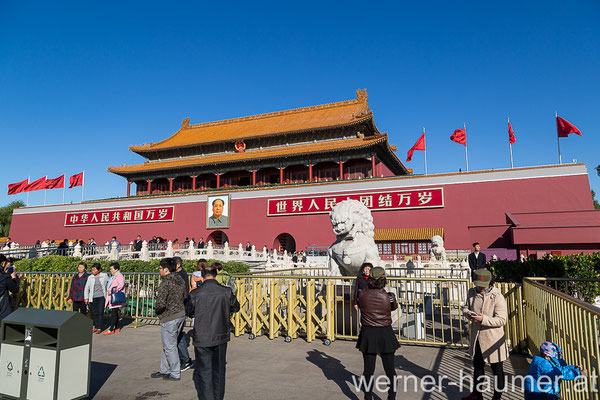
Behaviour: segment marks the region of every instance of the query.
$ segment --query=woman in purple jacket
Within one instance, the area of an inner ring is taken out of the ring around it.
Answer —
[[[353,288],[352,303],[356,311],[359,307],[358,302],[358,297],[360,292],[369,288],[367,282],[369,278],[370,271],[374,266],[370,263],[363,263],[359,270],[359,273],[356,280],[355,284]]]

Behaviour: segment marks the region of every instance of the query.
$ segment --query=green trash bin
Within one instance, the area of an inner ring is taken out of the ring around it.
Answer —
[[[90,373],[92,342],[92,320],[80,313],[69,311],[45,310],[30,308],[19,308],[3,320],[0,329],[0,396],[7,399],[60,400],[80,399],[89,396]]]

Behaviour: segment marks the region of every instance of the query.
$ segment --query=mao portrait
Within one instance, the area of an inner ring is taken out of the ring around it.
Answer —
[[[216,196],[207,196],[207,229],[212,229],[229,228],[229,195],[220,195]]]

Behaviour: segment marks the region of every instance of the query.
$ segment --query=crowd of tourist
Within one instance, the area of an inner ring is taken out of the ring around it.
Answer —
[[[159,265],[160,282],[156,290],[155,309],[161,328],[162,353],[158,370],[149,376],[169,381],[180,381],[182,372],[194,367],[193,379],[199,399],[224,399],[227,344],[230,339],[230,316],[240,309],[235,281],[219,262],[209,263],[203,259],[197,261],[195,271],[189,276],[183,267],[181,257],[162,258]],[[500,400],[506,388],[503,364],[508,358],[509,352],[504,329],[508,319],[506,301],[502,293],[494,284],[492,273],[487,268],[478,243],[473,243],[473,252],[469,257],[474,287],[469,289],[462,313],[471,323],[469,355],[472,359],[473,371],[472,392],[462,400],[482,400],[486,391],[493,391],[492,400]],[[400,346],[397,335],[392,328],[393,314],[399,308],[395,293],[386,291],[387,281],[385,269],[365,262],[360,269],[351,294],[351,302],[355,310],[360,311],[360,330],[356,347],[362,353],[364,378],[367,383],[373,378],[377,357],[381,358],[389,386],[386,399],[396,399],[394,355]],[[99,263],[92,264],[90,274],[84,261],[77,264],[77,272],[72,278],[67,299],[73,311],[85,314],[91,313],[94,334],[113,335],[120,332],[120,309],[126,305],[125,282],[118,262],[111,263],[107,275]],[[558,344],[546,341],[540,346],[539,355],[534,356],[524,382],[524,398],[528,400],[547,399],[560,399],[560,381],[573,380],[588,376],[588,371],[581,366],[568,365]],[[21,275],[16,272],[12,264],[4,255],[0,255],[0,322],[14,310],[10,295],[18,292]],[[493,376],[493,386],[483,385],[486,363],[490,366]],[[374,399],[373,385],[362,387],[366,399]],[[192,329],[186,333],[184,328],[186,317],[192,318]],[[195,362],[190,356],[188,337],[192,338]],[[109,326],[103,325],[106,309],[110,314]],[[133,244],[138,245],[142,239],[139,235]],[[119,242],[113,237],[111,243],[118,246]]]

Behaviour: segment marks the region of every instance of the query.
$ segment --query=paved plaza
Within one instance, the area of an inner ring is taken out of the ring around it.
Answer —
[[[352,341],[337,341],[326,347],[320,340],[308,343],[301,338],[286,344],[282,338],[271,340],[263,336],[250,341],[245,335],[231,340],[228,349],[226,399],[297,399],[326,400],[341,399],[363,399],[362,394],[355,392],[352,377],[362,373],[362,358]],[[91,398],[99,400],[116,398],[144,400],[163,399],[195,399],[196,395],[192,378],[193,370],[183,372],[181,382],[170,382],[149,378],[150,374],[158,369],[161,352],[160,327],[151,325],[135,328],[127,327],[118,334],[109,336],[94,335],[92,365]],[[449,378],[442,380],[441,390],[429,393],[413,392],[414,380],[407,380],[409,392],[401,393],[404,383],[400,379],[398,399],[459,399],[467,393],[454,384],[459,382],[460,371],[471,374],[471,363],[465,350],[404,345],[396,354],[396,370],[398,375],[405,376],[414,375],[419,378],[430,375],[439,380],[440,375]],[[521,356],[513,356],[505,364],[506,374],[523,374],[527,369],[527,359]],[[505,400],[522,398],[518,392],[504,396]],[[375,375],[383,375],[383,368],[379,359]],[[386,398],[380,394],[379,399]]]

